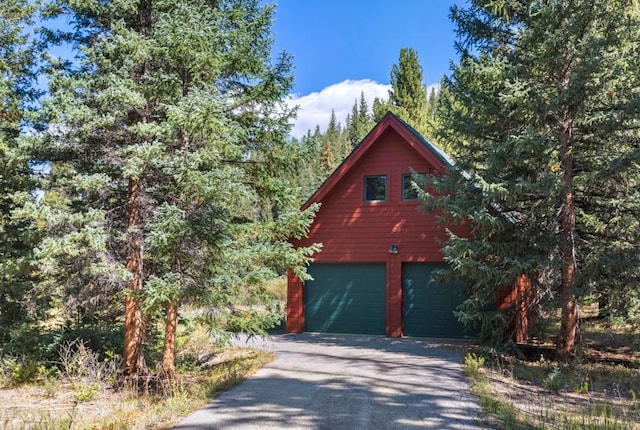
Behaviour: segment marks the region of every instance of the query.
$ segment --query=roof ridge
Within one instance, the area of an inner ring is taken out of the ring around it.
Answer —
[[[306,209],[314,202],[321,201],[322,199],[362,157],[375,142],[377,142],[384,132],[390,127],[394,129],[403,139],[409,145],[419,152],[425,159],[434,158],[436,159],[429,162],[438,170],[442,173],[449,167],[454,167],[455,163],[442,149],[428,140],[412,127],[389,110],[356,146],[352,150],[349,154],[334,170],[302,206],[302,209]],[[416,140],[424,149],[420,151],[420,145],[416,146]],[[437,160],[437,164],[432,163]]]
[[[455,161],[441,148],[436,144],[432,142],[425,137],[407,122],[398,116],[393,113],[389,111],[384,115],[391,114],[397,119],[419,140],[426,146],[430,149],[444,162],[452,167],[455,165]]]

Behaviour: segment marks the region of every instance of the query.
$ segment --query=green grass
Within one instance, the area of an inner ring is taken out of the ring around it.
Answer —
[[[523,429],[528,428],[521,418],[516,408],[506,400],[494,394],[488,374],[488,370],[485,366],[486,358],[474,353],[469,353],[464,357],[464,361],[462,367],[463,373],[471,379],[471,392],[479,398],[481,407],[487,415],[483,424],[496,428],[513,429]]]

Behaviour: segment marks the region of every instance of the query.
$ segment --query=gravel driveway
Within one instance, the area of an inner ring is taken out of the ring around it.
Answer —
[[[378,336],[314,334],[282,334],[248,343],[276,353],[277,358],[245,382],[216,398],[206,407],[194,413],[176,426],[175,430],[230,429],[414,429],[422,428],[443,429],[476,429],[481,428],[476,422],[480,409],[475,398],[470,394],[468,384],[461,372],[460,365],[467,343],[446,343],[431,339],[405,338],[387,338]]]

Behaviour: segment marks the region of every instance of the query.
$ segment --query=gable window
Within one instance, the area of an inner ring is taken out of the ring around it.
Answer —
[[[426,174],[420,173],[421,174],[416,173],[412,174],[402,174],[402,199],[405,201],[415,201],[419,199],[418,191],[414,188],[413,183],[417,183],[415,184],[422,189],[425,189],[426,185]]]
[[[365,176],[364,181],[364,191],[365,201],[371,201],[369,202],[380,201],[385,201],[387,197],[387,175],[372,175],[370,176]]]

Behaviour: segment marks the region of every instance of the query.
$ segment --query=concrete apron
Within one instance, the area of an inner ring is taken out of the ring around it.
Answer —
[[[207,406],[188,417],[173,429],[179,430],[230,429],[414,429],[422,428],[443,429],[482,429],[476,421],[481,411],[474,396],[470,394],[467,380],[461,372],[462,357],[470,344],[459,341],[447,341],[419,338],[388,338],[380,336],[305,333],[278,335],[265,339],[257,339],[239,344],[265,349],[276,353],[277,358],[245,382],[216,398]]]

